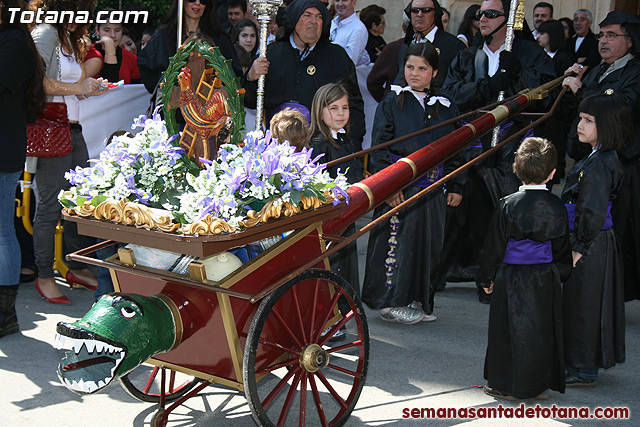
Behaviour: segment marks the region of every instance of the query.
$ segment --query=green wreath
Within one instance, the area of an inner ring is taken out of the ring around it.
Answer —
[[[218,47],[213,47],[203,41],[197,42],[191,41],[180,48],[170,60],[167,70],[163,72],[162,97],[164,115],[168,134],[173,135],[179,133],[179,127],[176,121],[176,108],[172,108],[169,104],[172,90],[177,85],[179,73],[183,67],[187,65],[190,53],[195,50],[202,55],[206,62],[215,70],[217,77],[221,79],[229,97],[227,101],[229,107],[232,112],[233,130],[231,134],[231,143],[238,144],[242,142],[244,137],[244,122],[245,118],[244,101],[244,90],[240,85],[240,80],[236,76],[231,65],[231,60],[226,59],[221,53]]]

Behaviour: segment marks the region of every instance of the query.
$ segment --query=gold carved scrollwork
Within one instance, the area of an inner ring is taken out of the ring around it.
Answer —
[[[202,220],[187,225],[174,223],[171,214],[151,209],[144,205],[123,201],[106,200],[95,207],[88,201],[82,205],[71,208],[65,208],[66,214],[84,217],[92,217],[98,220],[104,220],[131,226],[144,227],[152,230],[189,235],[219,235],[225,233],[233,233],[242,229],[255,227],[261,223],[265,223],[272,219],[283,217],[290,217],[299,213],[304,210],[316,209],[333,202],[333,196],[329,193],[325,193],[326,202],[316,197],[308,197],[301,195],[300,202],[297,206],[290,202],[283,202],[279,199],[268,201],[260,211],[250,210],[247,214],[247,219],[239,221],[239,227],[232,226],[224,220],[208,215]]]

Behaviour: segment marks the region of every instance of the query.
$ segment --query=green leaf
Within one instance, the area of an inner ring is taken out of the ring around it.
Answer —
[[[64,198],[63,198],[58,201],[66,208],[71,209],[76,207],[77,205],[71,200]]]
[[[91,204],[95,207],[107,200],[108,200],[108,197],[104,195],[97,195],[99,196],[94,196],[91,201]]]
[[[85,197],[79,196],[76,198],[76,202],[78,206],[83,206],[86,201],[87,203],[87,199]]]
[[[291,201],[296,207],[300,204],[301,198],[300,192],[296,190],[292,190],[288,193],[290,193],[290,197]]]

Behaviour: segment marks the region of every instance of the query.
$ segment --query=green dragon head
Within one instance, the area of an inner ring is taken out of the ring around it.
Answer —
[[[158,296],[147,297],[131,294],[112,293],[101,298],[80,321],[70,324],[62,322],[58,323],[55,348],[71,347],[59,364],[57,373],[60,380],[67,388],[78,393],[93,393],[105,387],[114,379],[125,375],[155,354],[168,351],[175,345],[176,329],[174,317],[166,299]]]

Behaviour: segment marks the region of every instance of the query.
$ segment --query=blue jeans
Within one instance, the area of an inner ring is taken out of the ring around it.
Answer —
[[[19,244],[16,235],[14,223],[15,209],[15,193],[21,173],[20,171],[17,172],[0,172],[0,286],[6,286],[17,285],[19,282],[21,263],[21,253]]]
[[[567,366],[565,368],[566,372],[574,377],[589,380],[594,380],[594,381],[598,379],[598,368],[574,368]]]

